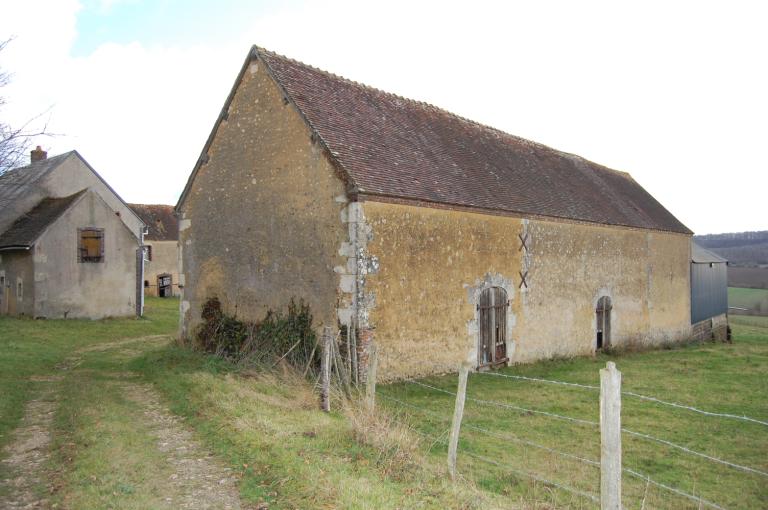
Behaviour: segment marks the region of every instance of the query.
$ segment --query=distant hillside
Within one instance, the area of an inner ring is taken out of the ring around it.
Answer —
[[[694,240],[700,245],[728,259],[732,266],[751,267],[768,266],[768,231],[729,233],[694,236]]]

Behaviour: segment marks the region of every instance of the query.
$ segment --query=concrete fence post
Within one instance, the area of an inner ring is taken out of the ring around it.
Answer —
[[[621,510],[621,490],[622,472],[621,449],[621,374],[613,362],[608,362],[606,368],[600,370],[600,412],[601,456],[600,482],[601,496],[601,510]]]
[[[456,471],[457,454],[459,435],[466,395],[466,390],[469,368],[466,364],[462,364],[459,373],[458,386],[456,396],[455,406],[449,440],[448,455],[447,459],[449,471],[451,478],[455,480]]]
[[[320,379],[321,377],[321,410],[325,412],[330,412],[330,389],[332,354],[332,334],[331,327],[324,327],[321,341],[322,345],[321,370]]]

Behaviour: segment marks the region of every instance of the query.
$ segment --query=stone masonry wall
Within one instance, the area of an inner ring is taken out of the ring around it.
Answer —
[[[282,92],[259,61],[250,61],[224,120],[220,125],[208,153],[208,162],[202,165],[181,208],[179,245],[181,265],[181,335],[189,339],[200,320],[201,305],[209,298],[218,296],[227,312],[243,319],[257,321],[263,319],[268,310],[284,310],[291,298],[302,299],[310,305],[318,332],[325,325],[338,327],[337,309],[352,306],[339,285],[354,250],[349,243],[348,211],[344,185],[293,104],[284,99]]]
[[[513,362],[594,353],[596,346],[596,304],[601,295],[611,297],[612,345],[649,344],[683,340],[690,336],[689,254],[690,237],[683,235],[560,221],[525,219],[367,201],[362,205],[371,233],[366,250],[377,260],[378,272],[365,277],[370,327],[374,329],[380,358],[379,373],[381,380],[455,371],[461,362],[477,363],[477,296],[484,287],[497,286],[505,289],[511,302],[507,317],[507,352]]]

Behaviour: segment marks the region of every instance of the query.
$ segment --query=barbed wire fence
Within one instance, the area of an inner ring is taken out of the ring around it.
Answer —
[[[600,404],[600,421],[596,421],[504,402],[473,397],[466,394],[467,381],[470,371],[468,367],[462,367],[459,374],[459,383],[455,392],[416,380],[408,380],[404,383],[453,398],[455,403],[453,418],[382,392],[375,396],[386,401],[392,406],[418,413],[439,431],[438,435],[426,433],[410,425],[409,428],[434,444],[447,446],[449,472],[455,477],[457,457],[464,456],[512,474],[551,486],[593,503],[598,503],[601,509],[622,509],[622,477],[626,476],[643,482],[647,493],[649,485],[687,500],[698,508],[726,509],[720,504],[667,483],[653,479],[650,475],[622,465],[621,438],[626,437],[662,445],[676,450],[690,457],[715,464],[744,474],[768,479],[768,472],[762,469],[711,455],[654,435],[622,427],[620,410],[622,397],[651,403],[708,417],[742,422],[768,428],[767,421],[743,415],[716,412],[635,392],[621,390],[621,374],[610,361],[605,369],[600,370],[601,386],[492,372],[472,372],[473,377],[490,377],[507,378],[529,383],[553,385],[597,393]],[[594,459],[524,438],[507,431],[501,432],[470,423],[462,423],[465,402],[560,422],[570,426],[584,427],[599,431],[601,442],[600,459]],[[459,437],[465,435],[467,430],[507,443],[512,443],[533,449],[595,469],[600,480],[600,490],[596,492],[580,488],[547,475],[465,449],[459,449]]]

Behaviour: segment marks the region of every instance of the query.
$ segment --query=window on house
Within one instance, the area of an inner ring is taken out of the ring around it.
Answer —
[[[145,246],[146,252],[146,260],[148,261],[152,261],[152,247],[151,245],[147,245]]]
[[[79,239],[78,261],[83,263],[88,262],[104,262],[104,229],[96,228],[85,228],[78,229]]]

